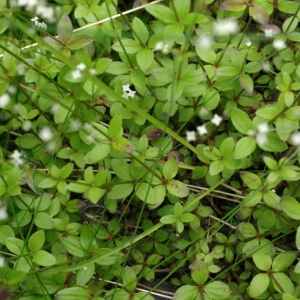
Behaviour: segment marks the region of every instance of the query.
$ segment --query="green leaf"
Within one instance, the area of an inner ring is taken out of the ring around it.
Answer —
[[[113,44],[112,49],[117,52],[124,53],[124,51],[128,54],[133,54],[137,52],[142,49],[142,48],[139,42],[135,41],[136,40],[128,39],[125,38],[120,41],[122,42],[117,42]],[[126,50],[123,50],[124,49]]]
[[[172,23],[176,22],[176,17],[174,13],[171,9],[164,5],[159,4],[155,4],[153,5],[149,5],[145,6],[145,10],[157,19],[163,22],[164,23]]]
[[[199,285],[204,285],[208,278],[209,274],[209,273],[208,269],[205,263],[201,260],[195,260],[189,267],[191,270],[191,275],[193,280]]]
[[[223,157],[229,156],[233,153],[234,147],[234,142],[233,138],[228,138],[224,139],[220,146],[220,152]]]
[[[178,166],[178,161],[174,156],[170,156],[165,164],[163,168],[163,175],[165,179],[171,179],[175,177],[178,171],[179,165]]]
[[[237,159],[241,159],[247,157],[255,150],[256,146],[256,142],[254,138],[249,136],[245,137],[244,137],[239,140],[238,141],[235,148],[234,153],[234,158]]]
[[[248,134],[249,131],[253,129],[252,123],[248,115],[243,111],[239,109],[235,108],[231,110],[231,120],[236,130],[243,134]]]
[[[196,297],[199,292],[197,286],[185,285],[179,288],[174,295],[173,300],[188,300],[197,299]]]
[[[138,18],[136,17],[135,16],[132,22],[133,35],[135,39],[143,44],[146,44],[149,36],[148,30],[144,23]]]
[[[146,86],[146,79],[145,75],[143,71],[139,69],[133,69],[130,73],[130,79],[133,85],[138,89],[144,89]]]
[[[259,144],[259,146],[262,150],[270,152],[284,152],[287,148],[287,144],[278,137],[277,134],[269,134],[268,137],[267,143],[261,144]]]
[[[285,274],[283,273],[273,273],[274,280],[272,280],[273,285],[275,289],[278,293],[282,293],[282,289],[285,293],[291,294],[294,294],[294,285],[290,278]],[[279,283],[279,287],[278,285]]]
[[[190,1],[174,0],[172,3],[173,8],[180,21],[179,22],[190,12]]]
[[[46,251],[42,250],[37,250],[33,255],[33,261],[37,264],[41,266],[50,266],[54,264],[56,264],[56,260],[54,256]]]
[[[81,245],[81,244],[78,238],[76,237],[71,236],[67,236],[67,237],[61,239],[62,244],[64,248],[68,253],[77,257],[83,257],[86,253],[86,252]]]
[[[134,271],[131,267],[128,266],[127,265],[123,271],[123,275],[122,276],[123,282],[125,289],[129,291],[130,292],[134,291],[137,285],[137,282],[136,275]]]
[[[96,256],[100,258],[95,262],[99,265],[102,266],[108,266],[116,264],[120,264],[123,260],[124,259],[124,255],[120,252],[117,252],[113,254],[109,253],[111,252],[111,249],[105,248],[100,248],[102,249],[98,249],[95,253],[95,257]],[[106,257],[102,258],[104,257],[100,257],[104,255]]]
[[[30,237],[28,241],[28,247],[31,252],[34,252],[41,249],[44,244],[45,240],[45,234],[43,230],[39,230],[39,231],[34,232]]]
[[[57,179],[53,179],[53,178],[48,177],[44,179],[39,183],[38,187],[39,185],[39,187],[44,189],[48,188],[51,188],[55,186],[58,182],[58,180]]]
[[[277,132],[277,134],[281,140],[285,142],[289,137],[291,133],[293,125],[293,122],[284,117],[280,118],[278,118],[275,123]]]
[[[246,9],[247,5],[244,1],[240,0],[230,0],[222,2],[220,6],[219,5],[219,9],[231,11],[242,11]]]
[[[255,228],[254,227],[251,223],[243,222],[242,222],[238,224],[236,228],[237,231],[242,237],[247,238],[255,237],[257,233]]]
[[[20,148],[27,149],[32,149],[36,147],[37,145],[41,144],[41,142],[34,134],[30,133],[26,133],[18,137],[15,141],[16,145],[20,147]]]
[[[212,162],[209,168],[210,175],[213,176],[218,174],[223,171],[224,166],[223,161],[219,160],[217,160]]]
[[[49,215],[48,213],[42,212],[38,212],[34,220],[35,225],[43,229],[51,229],[53,228],[53,224],[52,219]]]
[[[69,183],[67,187],[67,189],[73,192],[78,193],[83,193],[87,191],[90,187],[90,185],[88,185],[85,181],[81,180],[80,181],[74,182]]]
[[[252,256],[252,258],[257,268],[261,269],[259,270],[267,271],[271,269],[272,261],[272,259],[268,252],[267,254],[264,249],[260,249],[260,250],[255,252]]]
[[[66,288],[59,291],[55,294],[55,298],[61,300],[85,300],[90,298],[91,297],[90,292],[86,289],[82,287],[69,287],[71,288]]]
[[[245,172],[240,172],[240,175],[245,185],[249,188],[254,190],[258,189],[261,185],[262,184],[260,178],[255,174],[250,172],[244,171]]]
[[[134,146],[130,143],[130,141],[125,138],[121,137],[121,138],[116,139],[112,144],[115,149],[116,150],[122,152],[129,153],[133,153],[135,150]]]
[[[73,28],[72,23],[68,15],[64,14],[63,15],[59,21],[57,27],[57,31],[59,39],[65,43],[69,41],[73,34]]]
[[[204,290],[207,295],[213,299],[226,299],[230,296],[231,292],[229,286],[226,284],[220,281],[214,281],[204,286]]]
[[[177,202],[174,206],[174,214],[177,219],[180,218],[181,214],[182,216],[183,211],[182,204],[181,206],[180,202]]]
[[[160,223],[161,222],[164,224],[172,224],[176,222],[177,220],[176,216],[174,215],[166,215],[168,216],[164,216],[160,219]]]
[[[297,229],[295,242],[297,249],[300,249],[300,226],[298,226]],[[1,227],[0,229],[0,244],[1,242]]]
[[[247,93],[252,94],[253,90],[253,81],[251,77],[247,74],[241,74],[240,78],[239,76],[239,81],[242,87]]]
[[[76,285],[85,286],[91,279],[94,273],[95,267],[94,263],[89,263],[78,271],[76,275]]]
[[[88,199],[93,203],[97,203],[101,198],[102,197],[105,195],[106,191],[106,190],[96,187],[90,187],[84,194],[87,198]]]
[[[142,182],[142,183],[137,184],[135,188],[136,195],[140,200],[144,201],[149,204],[154,205],[156,205],[157,202],[156,195],[151,185],[147,184],[149,183]]]
[[[175,76],[172,70],[171,70],[167,68],[155,68],[157,69],[152,69],[151,72],[152,76],[163,84],[173,82],[175,78],[174,78]]]
[[[8,271],[6,275],[6,284],[10,285],[14,285],[19,283],[23,281],[26,276],[26,272],[24,272],[20,270],[10,270],[12,271]]]
[[[287,268],[291,266],[294,261],[296,257],[296,252],[286,251],[288,252],[281,253],[277,255],[273,261],[272,268],[273,271],[276,272],[284,271]]]
[[[202,46],[197,44],[196,47],[196,52],[201,59],[202,60],[213,65],[216,61],[216,53],[214,49],[210,47],[211,48],[201,47]]]
[[[24,242],[21,240],[17,238],[10,237],[5,239],[5,244],[9,251],[14,254],[19,255],[25,254],[24,253],[25,251],[24,246]]]
[[[1,225],[0,228],[0,244],[5,244],[5,239],[8,238],[14,238],[15,236],[14,232],[10,226],[6,225]]]
[[[96,144],[92,150],[87,153],[85,157],[86,163],[91,164],[97,163],[103,160],[103,159],[107,157],[111,150],[111,145],[107,143],[100,143],[100,142]],[[70,185],[69,183],[68,187]]]
[[[268,24],[269,22],[269,17],[267,13],[262,7],[255,4],[251,4],[253,5],[249,6],[249,15],[252,16],[253,19],[260,24]]]
[[[250,296],[251,297],[255,298],[259,296],[266,291],[269,285],[269,280],[270,282],[269,276],[266,274],[257,274],[252,280],[248,288],[248,292]]]
[[[125,198],[131,194],[133,190],[134,186],[134,184],[133,184],[127,183],[129,184],[121,184],[113,186],[109,193],[107,195],[108,198],[111,199],[121,199]]]
[[[111,120],[109,124],[108,135],[111,138],[116,139],[121,138],[123,134],[122,119],[121,115],[117,114],[111,119]]]
[[[172,193],[171,194],[181,198],[187,197],[189,194],[189,190],[185,184],[179,181],[175,180],[169,180],[167,187],[168,192]]]
[[[280,204],[281,207],[284,213],[285,213],[291,218],[295,220],[300,220],[300,204],[295,198],[288,196],[284,196],[281,201]]]
[[[110,63],[106,70],[106,73],[116,75],[124,74],[128,74],[128,73],[130,69],[129,65],[126,63],[118,61],[117,61]]]
[[[67,45],[68,49],[73,50],[79,50],[85,47],[93,42],[93,38],[83,35],[79,35],[81,36],[75,36],[70,39]]]

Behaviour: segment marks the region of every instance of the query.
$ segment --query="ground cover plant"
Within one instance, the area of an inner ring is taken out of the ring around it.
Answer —
[[[0,1],[0,200],[0,298],[26,300],[55,299],[67,300],[170,299],[185,300],[236,299],[277,299],[292,300],[300,298],[300,265],[298,261],[300,213],[299,123],[300,57],[300,2],[281,0],[239,0],[217,1],[212,0],[128,1],[106,0]]]

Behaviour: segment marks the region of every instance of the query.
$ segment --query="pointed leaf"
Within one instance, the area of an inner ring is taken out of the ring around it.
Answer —
[[[178,161],[174,156],[170,156],[167,161],[163,168],[163,175],[165,179],[171,179],[176,176],[176,175],[178,171],[179,166],[178,165]]]
[[[295,220],[300,220],[300,204],[295,198],[288,196],[284,196],[281,201],[280,204],[281,207],[284,212],[285,213],[291,218]]]
[[[269,17],[267,13],[262,7],[255,4],[251,4],[249,7],[249,11],[250,17],[251,15],[253,19],[260,24],[268,24],[269,22]]]
[[[28,241],[28,247],[31,252],[34,252],[41,249],[45,241],[45,234],[43,230],[39,230],[39,231],[34,232],[30,237]]]
[[[249,130],[250,130],[253,128],[252,123],[248,115],[248,114],[241,110],[236,108],[233,108],[231,112],[231,119],[233,124],[237,131],[238,131],[243,134],[248,134]]]
[[[244,171],[245,172],[240,172],[241,177],[245,185],[249,188],[254,190],[259,188],[261,185],[261,181],[259,177],[256,174]]]
[[[285,293],[291,294],[294,294],[294,285],[290,278],[285,274],[283,273],[274,273],[273,276],[274,276],[274,280],[272,280],[273,285],[275,289],[278,293],[282,293],[282,289]],[[277,285],[279,284],[280,286]]]
[[[243,73],[245,74],[241,74],[240,78],[239,76],[239,81],[242,87],[247,93],[252,94],[253,90],[253,81],[251,77],[247,74]]]
[[[68,15],[64,14],[59,21],[57,27],[57,31],[59,39],[66,43],[67,42],[69,41],[73,34],[73,28],[72,23]]]

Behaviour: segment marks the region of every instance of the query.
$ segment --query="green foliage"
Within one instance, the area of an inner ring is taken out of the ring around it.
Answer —
[[[295,256],[300,247],[299,134],[300,107],[299,102],[300,79],[299,20],[300,4],[296,1],[176,0],[166,1],[67,0],[38,4],[38,17],[34,18],[35,6],[1,1],[0,46],[0,278],[3,288],[0,295],[10,292],[13,298],[21,300],[42,299],[83,300],[154,299],[150,291],[140,290],[140,286],[162,278],[175,286],[174,299],[271,299],[295,300],[299,298],[300,265]],[[132,4],[140,6],[131,12]]]

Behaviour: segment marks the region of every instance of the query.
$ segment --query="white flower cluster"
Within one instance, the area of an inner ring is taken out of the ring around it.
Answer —
[[[76,68],[72,73],[72,75],[71,73],[73,79],[76,80],[82,78],[82,75],[81,70],[82,72],[85,68],[86,70],[86,65],[84,63],[80,63],[80,64],[76,66]]]
[[[24,160],[20,157],[22,156],[20,152],[18,150],[14,150],[14,151],[10,156],[12,160],[11,161],[14,165],[16,167],[21,166],[19,165],[23,164]]]
[[[123,93],[122,97],[128,99],[128,97],[134,98],[134,96],[136,92],[137,91],[132,91],[129,86],[129,84],[125,85],[123,85]]]
[[[170,49],[170,45],[169,43],[161,42],[163,41],[159,42],[156,44],[154,49],[153,50],[153,51],[157,51],[161,50],[162,52],[166,54],[167,53],[168,53]]]
[[[33,18],[32,17],[31,21],[34,22],[35,26],[39,28],[41,28],[45,30],[47,29],[47,25],[43,22],[39,22],[38,19],[39,19],[37,16]]]
[[[215,126],[219,126],[220,125],[222,121],[222,117],[217,114],[214,114],[213,118],[211,119],[211,123],[215,125]],[[196,132],[194,131],[187,131],[186,133],[186,137],[187,141],[196,141]],[[201,136],[207,134],[207,132],[208,132],[205,124],[196,127],[197,130],[199,135]]]

